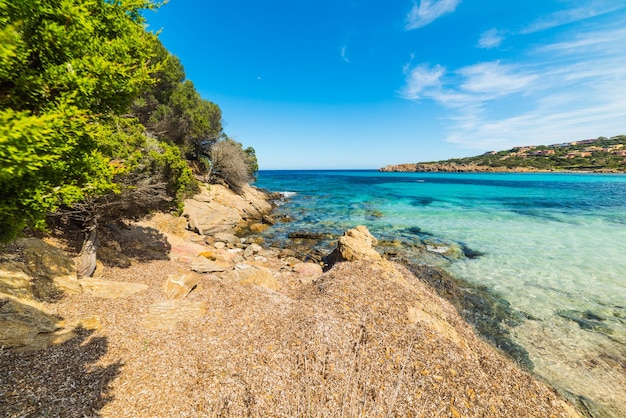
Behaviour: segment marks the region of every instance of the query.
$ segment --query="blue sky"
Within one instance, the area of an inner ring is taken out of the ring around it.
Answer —
[[[626,2],[620,0],[361,0],[172,0],[157,11],[146,14],[150,31],[161,30],[160,39],[171,52],[181,59],[189,78],[203,97],[216,103],[222,109],[225,132],[243,144],[255,148],[261,169],[285,169],[378,168],[388,164],[428,161],[468,156],[518,145],[547,144],[626,133]]]

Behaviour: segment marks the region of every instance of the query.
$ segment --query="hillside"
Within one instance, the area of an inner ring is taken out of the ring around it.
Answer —
[[[626,172],[626,135],[620,135],[609,138],[601,137],[594,139],[590,139],[550,145],[530,146],[520,146],[501,151],[491,151],[478,156],[432,162],[412,163],[387,166],[379,170],[387,172],[395,171],[410,172],[495,172],[518,171],[522,172],[531,171],[559,171]]]

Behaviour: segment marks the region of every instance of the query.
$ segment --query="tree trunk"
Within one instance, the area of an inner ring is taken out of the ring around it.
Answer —
[[[89,223],[85,231],[85,236],[79,256],[79,259],[77,267],[77,273],[82,276],[91,276],[95,270],[96,266],[96,257],[98,245],[97,220],[94,220]]]

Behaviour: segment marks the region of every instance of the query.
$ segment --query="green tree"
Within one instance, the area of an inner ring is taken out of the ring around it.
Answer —
[[[178,58],[174,56],[157,40],[154,46],[152,62],[159,68],[152,75],[154,82],[150,89],[143,93],[132,105],[132,111],[135,116],[138,117],[142,124],[150,129],[151,125],[151,118],[153,114],[160,105],[168,105],[172,94],[179,84],[185,80],[185,74],[184,69]]]
[[[209,101],[202,99],[190,80],[185,80],[184,82],[177,84],[167,102],[158,106],[149,119],[147,127],[161,138],[171,141],[180,147],[185,157],[192,160],[199,160],[202,156],[206,156],[211,145],[217,141],[222,133],[221,116],[221,110],[217,105]]]
[[[252,180],[256,180],[256,174],[259,169],[258,162],[255,149],[252,147],[248,147],[242,150],[246,156],[245,160],[248,168],[249,175]]]
[[[157,37],[144,30],[142,11],[156,6],[151,0],[26,0],[14,1],[0,0],[0,196],[0,240],[10,240],[25,225],[43,227],[46,213],[92,198],[121,190],[114,180],[119,171],[99,147],[106,139],[108,115],[125,113],[134,99],[153,83],[151,75],[157,69],[150,62]]]

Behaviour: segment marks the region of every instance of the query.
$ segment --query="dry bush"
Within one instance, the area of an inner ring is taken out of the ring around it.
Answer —
[[[223,181],[229,188],[237,193],[241,193],[243,186],[247,184],[251,179],[246,159],[246,155],[240,144],[231,139],[228,139],[215,143],[211,148],[211,166],[210,175],[218,180]]]

